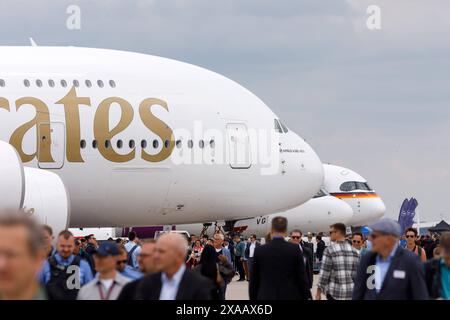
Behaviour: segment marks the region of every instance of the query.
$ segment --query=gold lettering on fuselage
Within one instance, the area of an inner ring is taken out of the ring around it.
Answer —
[[[8,100],[4,98],[0,98],[0,108],[5,109],[5,110],[10,111],[10,107],[9,102]]]
[[[167,124],[162,121],[152,114],[151,107],[154,105],[160,105],[168,111],[168,107],[166,102],[162,100],[155,98],[147,98],[140,103],[139,110],[140,116],[143,123],[146,127],[156,134],[162,139],[163,143],[163,147],[161,151],[157,154],[153,155],[149,154],[142,148],[141,155],[142,159],[152,162],[159,162],[169,157],[174,147],[174,140],[173,133],[172,129],[167,126]],[[166,141],[168,141],[169,145],[165,146]]]
[[[50,124],[50,119],[48,109],[44,102],[34,97],[24,97],[16,100],[16,108],[17,112],[23,105],[31,105],[35,108],[36,114],[34,118],[17,128],[13,133],[10,139],[10,144],[14,146],[19,154],[23,162],[28,162],[35,158],[37,152],[40,162],[54,162],[51,153],[51,134],[49,125],[39,125],[42,124]],[[32,154],[26,154],[23,149],[23,140],[26,133],[34,127],[36,128],[36,152]]]
[[[81,156],[80,147],[80,117],[79,106],[82,105],[91,106],[91,102],[89,97],[79,97],[77,96],[75,87],[72,88],[65,97],[55,103],[64,105],[64,109],[66,122],[65,126],[66,130],[66,157],[69,162],[85,162]]]
[[[32,97],[24,97],[15,101],[17,112],[24,105],[32,105],[37,113],[33,119],[19,126],[12,134],[9,141],[16,149],[24,163],[31,161],[37,157],[40,162],[55,162],[52,156],[51,144],[51,124],[48,106],[42,100]],[[109,97],[100,102],[94,116],[93,129],[99,152],[106,159],[113,162],[126,162],[135,158],[136,149],[134,146],[128,154],[120,154],[115,151],[111,141],[115,136],[122,132],[132,123],[134,116],[134,109],[128,101],[120,97]],[[91,107],[91,99],[87,97],[78,97],[74,86],[66,95],[54,104],[64,105],[65,121],[66,157],[68,162],[84,162],[81,153],[80,105]],[[163,147],[159,153],[152,155],[142,149],[141,158],[150,162],[161,162],[169,157],[175,145],[173,131],[168,125],[152,113],[152,106],[158,105],[169,111],[167,102],[156,98],[146,98],[139,105],[139,114],[142,122],[147,128],[162,139]],[[36,152],[28,155],[23,149],[23,141],[26,134],[32,127],[36,127]],[[120,120],[114,128],[109,129],[110,109],[113,104],[117,104],[120,108]],[[6,98],[0,97],[0,109],[4,109],[10,112],[10,103]]]
[[[130,153],[122,155],[114,151],[112,145],[106,146],[105,141],[109,143],[113,137],[124,130],[129,126],[133,119],[134,112],[132,106],[125,100],[119,97],[111,97],[102,101],[99,105],[96,111],[94,121],[94,134],[95,138],[98,142],[98,150],[106,159],[115,162],[126,162],[135,158],[135,149],[134,147]],[[110,108],[113,103],[117,103],[121,109],[121,117],[118,123],[111,131],[109,127],[109,112]]]

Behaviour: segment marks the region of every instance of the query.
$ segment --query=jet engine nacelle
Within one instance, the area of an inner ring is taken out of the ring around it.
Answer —
[[[16,210],[22,208],[32,216],[36,218],[39,223],[47,224],[53,228],[54,232],[58,232],[67,228],[69,223],[69,198],[64,184],[58,175],[52,172],[40,169],[24,167],[23,166],[16,151],[12,146],[5,142],[0,141],[0,192],[1,198],[0,205],[0,209],[12,209]]]

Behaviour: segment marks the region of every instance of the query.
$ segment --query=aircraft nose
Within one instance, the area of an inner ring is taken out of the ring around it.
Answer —
[[[366,225],[371,223],[381,218],[385,214],[386,210],[385,204],[381,198],[377,197],[373,198],[361,200],[360,208],[355,208],[360,210],[356,212],[351,220],[351,224],[354,226]]]
[[[339,200],[334,204],[336,216],[338,218],[336,222],[347,223],[354,217],[354,213],[352,207],[345,202],[337,198],[333,197],[335,200]]]
[[[291,185],[298,194],[301,195],[303,202],[305,202],[317,194],[323,184],[324,174],[322,162],[311,146],[302,138],[296,134],[290,131],[282,141],[280,144],[281,168],[281,172],[291,177],[290,179]]]

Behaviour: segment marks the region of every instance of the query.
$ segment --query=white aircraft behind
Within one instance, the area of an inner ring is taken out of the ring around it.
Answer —
[[[355,227],[365,225],[383,216],[386,210],[385,206],[381,198],[367,185],[367,180],[357,173],[349,169],[333,165],[324,164],[325,175],[324,186],[314,198],[299,206],[284,212],[233,221],[229,224],[223,221],[215,222],[209,222],[205,224],[178,224],[168,229],[183,230],[191,234],[200,235],[205,225],[209,227],[203,231],[211,237],[218,228],[223,231],[231,231],[248,235],[255,234],[259,237],[264,237],[269,233],[272,219],[277,216],[285,216],[288,220],[289,230],[299,229],[305,232],[328,232],[331,224],[340,222]],[[154,231],[163,230],[164,226],[131,228],[142,238],[153,237]],[[125,236],[130,229],[126,227],[115,234]],[[330,187],[332,191],[326,191]],[[346,192],[346,188],[351,189]]]
[[[69,47],[0,47],[0,195],[0,208],[26,208],[41,220],[58,230],[68,227],[90,227],[186,223],[216,220],[235,220],[287,210],[306,202],[316,194],[323,182],[323,169],[319,158],[310,146],[299,136],[285,127],[274,113],[256,96],[238,84],[214,72],[189,64],[154,56],[120,51]]]
[[[387,210],[383,201],[375,191],[370,187],[365,178],[350,169],[334,165],[325,164],[323,165],[325,174],[324,185],[331,195],[343,200],[352,207],[354,214],[348,223],[350,226],[361,226],[366,225],[382,217]]]

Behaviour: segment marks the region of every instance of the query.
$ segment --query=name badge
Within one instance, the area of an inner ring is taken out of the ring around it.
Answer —
[[[401,270],[394,270],[393,275],[394,278],[397,279],[405,279],[406,274],[405,271]]]

